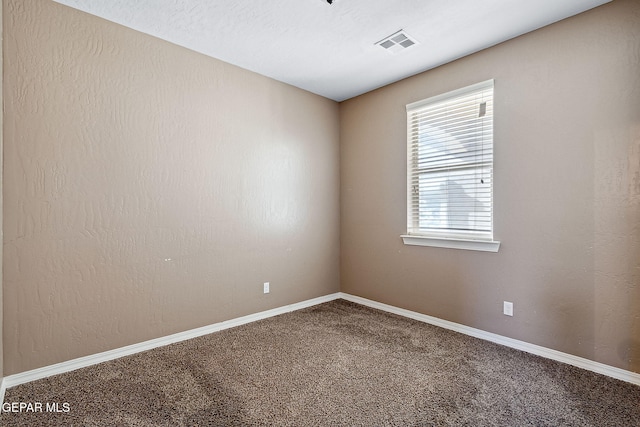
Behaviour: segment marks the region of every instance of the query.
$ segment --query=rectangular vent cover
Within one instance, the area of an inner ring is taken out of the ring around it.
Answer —
[[[411,37],[405,32],[401,30],[394,33],[375,43],[375,45],[378,45],[390,52],[396,53],[417,44],[417,41]]]

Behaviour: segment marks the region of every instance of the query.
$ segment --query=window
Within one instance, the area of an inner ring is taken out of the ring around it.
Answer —
[[[491,251],[495,253],[500,245],[493,238],[493,80],[484,82],[407,105],[408,187],[407,235],[402,236],[405,244],[411,244]]]

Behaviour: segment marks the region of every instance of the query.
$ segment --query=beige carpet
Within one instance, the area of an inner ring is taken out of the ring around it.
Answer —
[[[640,426],[640,387],[566,365],[397,316],[339,300],[313,307],[12,388],[6,391],[5,402],[58,403],[60,411],[67,402],[69,412],[5,413],[0,418],[1,426],[103,426],[107,425],[130,426],[568,426]]]

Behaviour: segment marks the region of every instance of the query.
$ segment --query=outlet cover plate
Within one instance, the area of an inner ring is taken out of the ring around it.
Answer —
[[[513,304],[512,302],[504,301],[503,304],[503,312],[504,314],[509,316],[513,316]]]

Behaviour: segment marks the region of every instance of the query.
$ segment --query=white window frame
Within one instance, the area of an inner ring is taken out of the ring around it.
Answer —
[[[465,160],[464,167],[470,169],[477,169],[481,166],[490,172],[490,189],[489,193],[490,203],[490,230],[471,230],[463,231],[445,227],[433,228],[426,227],[420,228],[419,222],[422,221],[420,202],[420,197],[414,187],[417,185],[414,180],[418,174],[415,156],[415,146],[417,142],[411,132],[416,123],[412,123],[412,117],[429,107],[452,101],[463,96],[490,90],[491,95],[490,102],[493,104],[494,80],[486,81],[406,105],[407,113],[407,233],[401,236],[405,245],[428,246],[494,252],[499,250],[500,242],[495,240],[493,234],[493,155],[488,156],[484,151],[480,161]],[[493,149],[493,131],[490,138],[485,137],[484,148],[489,144]],[[486,102],[482,110],[483,116],[486,111]],[[493,123],[493,114],[489,118]],[[436,170],[432,170],[428,173],[432,173]],[[449,168],[443,169],[448,172]]]

